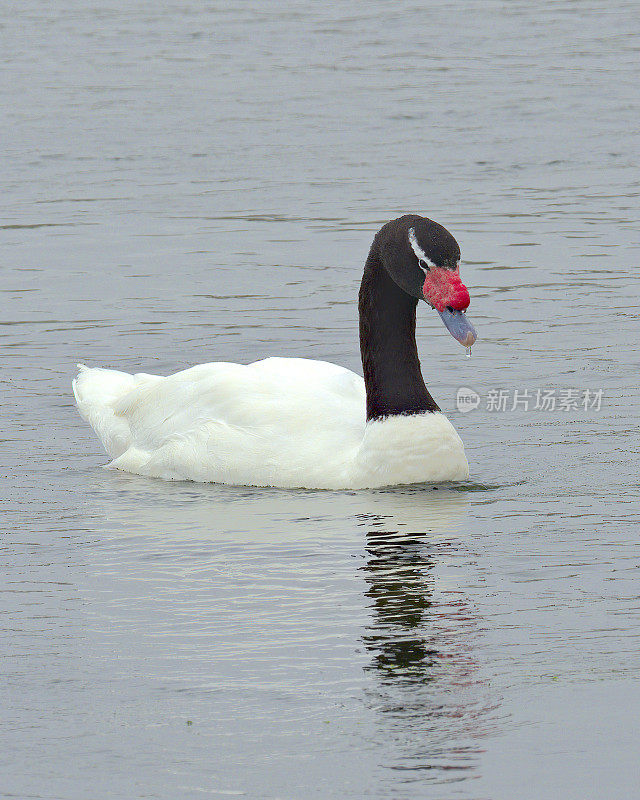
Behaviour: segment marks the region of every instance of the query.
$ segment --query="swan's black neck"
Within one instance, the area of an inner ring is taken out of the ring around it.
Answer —
[[[360,346],[366,392],[367,420],[379,419],[390,415],[411,414],[438,411],[438,407],[426,388],[421,372],[415,337],[416,313],[417,300],[406,293],[396,284],[384,269],[374,243],[367,259],[359,293]]]

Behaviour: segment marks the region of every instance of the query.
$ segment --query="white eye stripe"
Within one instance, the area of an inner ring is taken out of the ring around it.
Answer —
[[[436,266],[428,257],[419,245],[416,237],[414,228],[413,227],[408,230],[408,236],[411,247],[418,260],[419,265],[425,274],[432,268]],[[423,262],[427,267],[423,266]]]

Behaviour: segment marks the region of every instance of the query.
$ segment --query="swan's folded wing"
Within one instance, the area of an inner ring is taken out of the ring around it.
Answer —
[[[203,480],[268,485],[301,485],[301,472],[334,473],[361,442],[365,425],[365,393],[363,379],[346,369],[329,363],[302,359],[272,358],[246,366],[221,362],[197,366],[168,377],[113,375],[80,376],[84,383],[82,412],[96,430],[114,461],[112,466],[163,478]],[[90,370],[94,373],[112,373],[107,370]]]

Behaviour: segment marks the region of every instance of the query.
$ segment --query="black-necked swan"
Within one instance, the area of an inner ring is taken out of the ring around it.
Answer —
[[[332,363],[307,359],[273,357],[247,365],[221,362],[199,365],[166,377],[79,366],[73,389],[80,413],[94,429],[111,459],[110,467],[150,477],[266,487],[352,489],[464,479],[470,475],[462,441],[427,390],[421,372],[415,337],[417,301],[424,300],[439,312],[451,335],[468,348],[477,336],[465,313],[470,297],[459,275],[460,248],[452,235],[438,223],[417,215],[405,215],[384,225],[375,236],[366,263],[359,293],[360,345],[364,378]]]

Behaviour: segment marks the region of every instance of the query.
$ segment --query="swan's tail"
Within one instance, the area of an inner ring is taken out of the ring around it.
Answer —
[[[137,377],[120,371],[98,368],[90,368],[78,363],[79,372],[72,385],[78,409],[83,418],[88,421],[100,439],[106,451],[112,458],[116,458],[131,445],[131,432],[127,420],[115,413],[114,408],[123,397],[137,385],[138,381]]]

